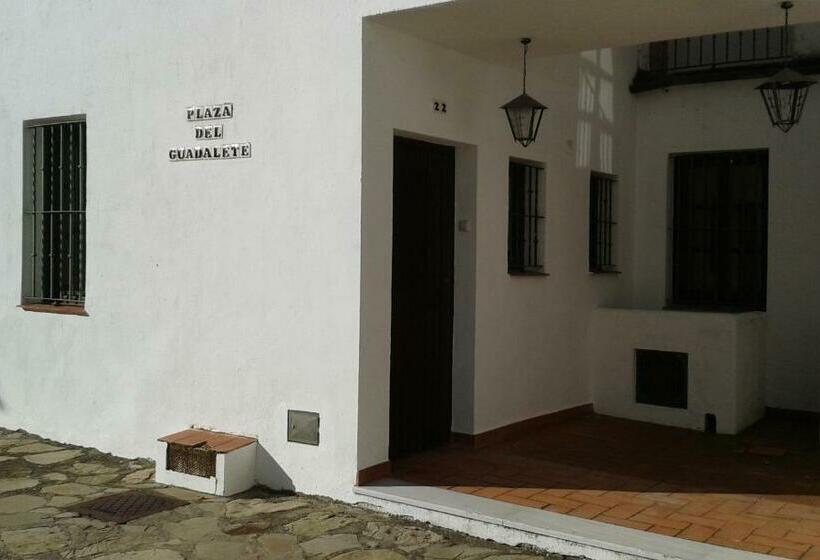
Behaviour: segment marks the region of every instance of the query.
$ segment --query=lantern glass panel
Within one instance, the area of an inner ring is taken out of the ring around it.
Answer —
[[[536,138],[540,124],[544,109],[540,107],[509,107],[505,109],[514,139],[525,147],[532,143]]]

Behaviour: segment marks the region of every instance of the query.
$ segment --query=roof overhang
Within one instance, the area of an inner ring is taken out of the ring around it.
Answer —
[[[632,45],[654,41],[722,32],[778,26],[782,24],[782,11],[777,0],[456,0],[373,16],[369,19],[407,34],[478,58],[496,62],[508,62],[519,58],[518,39],[525,36],[533,38],[531,56],[539,56],[575,52],[598,48]],[[820,21],[820,0],[797,0],[789,17],[794,24]]]

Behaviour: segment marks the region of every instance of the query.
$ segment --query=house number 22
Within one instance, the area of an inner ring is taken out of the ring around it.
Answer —
[[[433,108],[434,112],[445,113],[447,113],[447,103],[442,101],[437,100],[433,100]]]

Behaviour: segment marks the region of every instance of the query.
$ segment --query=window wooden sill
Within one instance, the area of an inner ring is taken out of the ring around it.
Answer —
[[[718,306],[696,305],[673,304],[669,304],[663,307],[663,310],[668,311],[690,312],[697,313],[714,313],[731,314],[754,313],[766,313],[766,308],[743,306]]]
[[[35,304],[23,304],[18,307],[27,312],[33,312],[80,316],[88,316],[88,314],[84,308],[79,306],[63,305]]]
[[[617,275],[622,274],[622,272],[618,270],[592,270],[588,272],[593,275]]]
[[[546,277],[551,275],[547,272],[539,271],[508,271],[508,276],[532,277]]]

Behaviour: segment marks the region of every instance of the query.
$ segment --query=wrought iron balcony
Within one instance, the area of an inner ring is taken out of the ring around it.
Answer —
[[[648,44],[639,48],[639,67],[630,88],[633,93],[679,85],[741,79],[761,78],[771,75],[783,66],[787,51],[786,38],[781,27],[775,27],[685,38]],[[798,49],[798,57],[791,61],[790,66],[802,72],[812,74],[820,71],[820,59],[813,53],[808,55]]]

